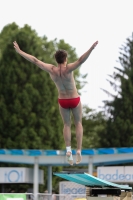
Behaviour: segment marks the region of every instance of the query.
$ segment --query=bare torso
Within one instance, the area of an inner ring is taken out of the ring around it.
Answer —
[[[62,99],[66,99],[75,98],[79,96],[79,95],[76,88],[75,81],[73,76],[73,72],[69,72],[68,74],[67,67],[60,65],[57,67],[53,67],[52,73],[50,73],[50,76],[53,81],[55,84],[58,90],[58,98]]]

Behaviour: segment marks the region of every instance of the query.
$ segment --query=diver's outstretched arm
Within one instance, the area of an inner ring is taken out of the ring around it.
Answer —
[[[18,54],[19,54],[27,60],[36,65],[43,70],[50,73],[50,71],[51,73],[54,66],[52,64],[48,64],[43,62],[39,60],[35,57],[31,55],[26,53],[19,48],[19,46],[15,40],[13,43],[15,49]]]
[[[95,48],[98,43],[98,41],[96,41],[90,48],[90,49],[81,56],[76,62],[68,64],[67,67],[68,67],[68,71],[72,71],[78,68],[81,64],[85,62],[91,53],[94,48]]]

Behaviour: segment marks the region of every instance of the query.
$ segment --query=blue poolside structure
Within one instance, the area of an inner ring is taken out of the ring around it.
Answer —
[[[38,175],[39,165],[47,166],[48,168],[48,188],[50,194],[52,190],[52,166],[69,166],[66,159],[65,155],[66,151],[64,150],[44,150],[32,149],[34,150],[28,149],[0,149],[0,162],[5,163],[14,163],[21,164],[34,165],[34,194],[38,194]],[[82,162],[77,166],[87,166],[89,174],[92,175],[93,171],[93,166],[116,165],[120,164],[133,163],[133,147],[127,148],[129,147],[124,147],[126,148],[107,148],[87,149],[83,149],[82,152]],[[76,160],[76,150],[72,150],[74,161]]]

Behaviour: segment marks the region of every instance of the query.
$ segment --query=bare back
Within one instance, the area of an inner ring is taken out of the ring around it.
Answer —
[[[76,88],[75,81],[73,76],[73,72],[68,72],[67,67],[65,67],[60,65],[57,67],[53,67],[53,69],[51,73],[49,73],[51,78],[55,84],[58,90],[59,95],[58,98],[63,99],[75,98],[79,96],[79,95]]]

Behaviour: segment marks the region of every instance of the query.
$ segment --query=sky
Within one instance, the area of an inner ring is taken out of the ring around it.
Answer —
[[[103,106],[102,100],[107,100],[110,98],[100,89],[102,88],[110,92],[114,92],[106,79],[108,79],[108,74],[113,74],[115,66],[118,66],[117,62],[119,55],[119,48],[125,43],[126,39],[132,35],[133,29],[133,12],[132,10],[133,0],[22,0],[24,1],[16,0],[0,0],[0,31],[8,24],[15,22],[20,28],[27,24],[36,31],[39,37],[46,35],[49,41],[57,38],[58,40],[62,39],[76,49],[76,52],[79,57],[89,49],[94,42],[98,40],[99,43],[85,63],[81,65],[80,72],[82,75],[87,73],[88,75],[86,79],[87,83],[85,87],[81,91],[81,99],[82,103],[97,111],[98,111],[100,106]]]

